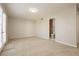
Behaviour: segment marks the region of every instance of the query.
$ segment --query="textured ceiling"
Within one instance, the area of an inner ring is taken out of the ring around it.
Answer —
[[[65,4],[67,3],[63,4],[59,3],[60,4],[56,3],[7,3],[5,4],[4,2],[3,6],[5,7],[6,12],[8,16],[9,17],[20,18],[25,19],[29,19],[36,20],[51,14],[59,10],[61,10],[66,7],[72,4]],[[37,8],[39,11],[37,13],[33,13],[29,12],[29,8]]]

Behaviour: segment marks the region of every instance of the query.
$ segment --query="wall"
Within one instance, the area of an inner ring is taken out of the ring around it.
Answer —
[[[29,20],[19,19],[18,19],[14,18],[16,19],[10,18],[8,20],[8,37],[9,39],[18,38],[29,37],[34,36],[34,22]]]
[[[45,39],[49,39],[49,27],[48,23],[49,23],[47,19],[46,20],[44,19],[45,20],[40,20],[36,22],[36,36],[41,37]]]
[[[44,20],[38,20],[37,23],[37,29],[36,27],[37,31],[37,35],[43,38],[44,38],[48,39],[49,37],[49,24],[48,26],[49,22],[48,21],[50,17],[56,18],[55,19],[55,29],[56,39],[55,37],[56,42],[58,42],[68,45],[72,46],[77,47],[76,40],[76,5],[74,4],[69,4],[71,5],[67,5],[67,6],[62,8],[62,9],[57,11],[54,13],[52,13],[52,14],[45,17],[44,16]]]
[[[77,11],[76,16],[77,16],[76,21],[76,31],[77,39],[77,43],[79,43],[79,11],[77,7]]]

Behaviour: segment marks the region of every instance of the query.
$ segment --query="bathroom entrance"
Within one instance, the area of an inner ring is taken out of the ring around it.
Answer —
[[[55,39],[55,20],[53,18],[49,20],[49,38],[51,39]]]

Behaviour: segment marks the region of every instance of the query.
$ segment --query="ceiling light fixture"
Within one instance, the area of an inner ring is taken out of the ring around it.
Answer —
[[[38,9],[36,8],[29,8],[29,11],[33,13],[39,12],[38,11]]]

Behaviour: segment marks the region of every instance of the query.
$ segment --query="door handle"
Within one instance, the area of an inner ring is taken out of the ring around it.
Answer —
[[[2,33],[4,33],[3,31]]]

